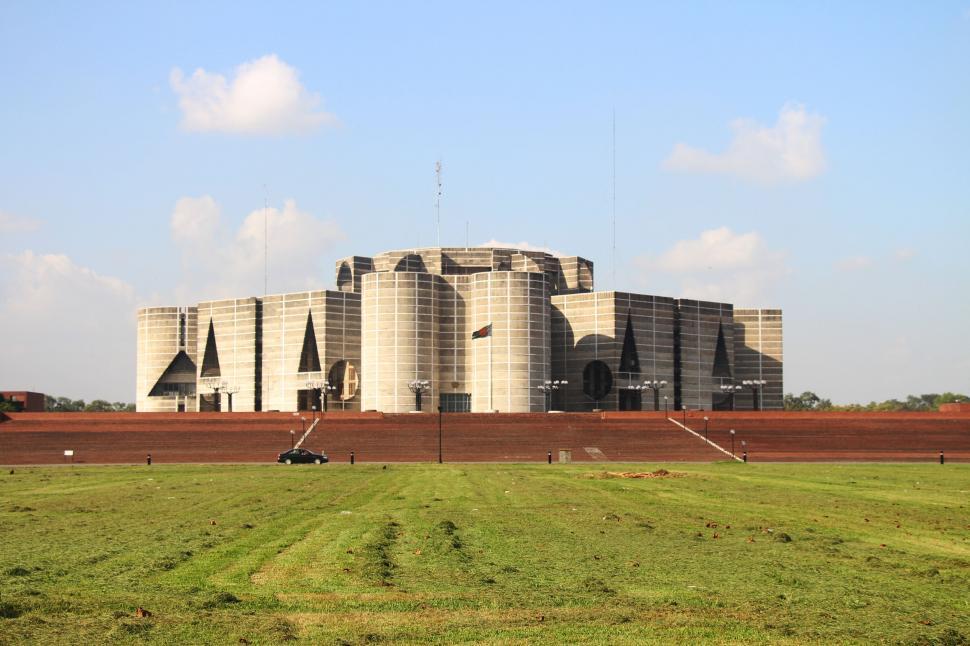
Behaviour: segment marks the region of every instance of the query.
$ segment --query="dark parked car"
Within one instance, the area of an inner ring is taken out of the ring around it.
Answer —
[[[320,464],[327,463],[329,460],[325,454],[318,454],[303,448],[294,448],[278,455],[278,463],[292,464],[297,463],[311,463]]]

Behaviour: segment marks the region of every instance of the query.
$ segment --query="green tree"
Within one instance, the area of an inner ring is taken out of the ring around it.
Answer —
[[[970,397],[962,394],[946,392],[934,398],[933,404],[934,408],[938,409],[939,405],[949,403],[970,403]]]
[[[22,405],[18,402],[8,400],[0,393],[0,412],[18,412],[22,409]]]
[[[114,410],[114,409],[111,403],[102,399],[97,399],[92,401],[82,409],[86,412],[109,412]]]
[[[784,406],[786,410],[828,410],[832,408],[832,404],[830,400],[821,398],[813,392],[809,391],[805,391],[800,395],[786,394],[784,400]]]

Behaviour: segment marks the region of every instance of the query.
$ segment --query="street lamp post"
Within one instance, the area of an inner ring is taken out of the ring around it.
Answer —
[[[328,408],[328,394],[336,391],[336,387],[330,384],[329,380],[323,379],[311,380],[306,383],[307,389],[317,393],[322,405],[321,412],[327,412]]]
[[[762,379],[757,380],[746,380],[742,381],[743,386],[751,388],[753,397],[754,411],[761,411],[761,390],[767,382]]]
[[[544,393],[545,413],[550,411],[552,404],[552,393],[561,389],[564,389],[568,382],[567,380],[545,380],[545,382],[535,387],[539,390]]]
[[[742,386],[738,385],[726,384],[721,384],[720,389],[723,392],[728,395],[730,403],[730,410],[733,411],[735,410],[735,397],[736,393],[742,391]]]
[[[746,443],[746,439],[741,441],[743,460],[746,464],[747,462],[747,458]]]
[[[442,415],[443,411],[442,406],[439,405],[438,408],[438,451],[438,463],[441,464],[443,463],[442,447]]]
[[[686,427],[687,415],[687,411],[688,409],[686,404],[682,404],[683,418],[683,426]]]
[[[316,421],[316,417],[317,407],[314,403],[311,406],[311,410],[312,420],[314,424]]]
[[[732,457],[735,457],[735,430],[731,428],[730,432],[731,440],[731,449]]]
[[[417,412],[421,412],[422,394],[430,389],[430,382],[427,380],[420,380],[416,379],[408,382],[408,387],[411,392],[415,394],[415,409]]]
[[[636,399],[638,403],[639,407],[637,410],[642,410],[642,391],[647,389],[646,382],[642,384],[636,384],[628,385],[624,387],[625,390],[634,392],[638,395]]]
[[[213,394],[214,405],[217,412],[221,412],[221,401],[220,390],[228,388],[228,383],[222,380],[218,377],[206,377],[201,379],[202,385],[212,390]]]
[[[708,416],[704,416],[704,421],[705,427],[704,425],[705,435],[705,440],[709,442],[708,429],[709,418]]]
[[[654,411],[659,411],[659,405],[660,391],[666,387],[667,381],[663,380],[659,381],[655,380],[646,380],[643,385],[648,389],[653,390],[654,407]]]
[[[228,397],[228,412],[233,412],[233,395],[239,391],[239,387],[235,385],[224,385],[223,391]]]
[[[663,400],[664,398],[664,408],[665,416],[668,416],[668,396],[664,394]]]
[[[291,437],[291,451],[295,446],[295,431],[291,429],[289,432]]]
[[[305,434],[305,426],[306,418],[302,416],[297,412],[295,412],[291,414],[295,417],[299,417],[301,421],[301,432]]]

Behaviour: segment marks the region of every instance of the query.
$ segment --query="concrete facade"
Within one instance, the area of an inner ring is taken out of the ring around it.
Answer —
[[[617,292],[590,292],[552,297],[552,379],[567,380],[569,384],[553,396],[553,405],[568,410],[580,411],[598,408],[609,410],[652,410],[655,404],[662,409],[662,397],[667,394],[673,406],[674,384],[674,339],[676,306],[673,298]],[[605,362],[610,386],[603,398],[596,401],[594,383],[597,375],[588,373],[587,368],[592,361]],[[635,387],[647,380],[668,382],[667,386],[659,390],[659,397]],[[628,335],[634,350],[621,365]]]
[[[735,331],[735,354],[737,365],[737,373],[736,378],[739,384],[749,380],[763,380],[768,382],[759,389],[760,407],[764,410],[784,410],[783,373],[783,344],[782,311],[778,309],[739,309],[734,309]],[[738,396],[738,408],[748,410],[754,407],[754,394],[751,388],[744,388]]]
[[[435,411],[439,405],[449,412],[537,412],[545,410],[642,410],[667,409],[751,409],[756,403],[750,389],[736,390],[743,380],[766,380],[759,397],[762,408],[781,408],[783,386],[781,310],[734,309],[734,305],[631,293],[593,291],[593,262],[577,256],[557,257],[544,252],[475,247],[409,249],[341,259],[335,265],[336,290],[322,290],[199,303],[190,308],[147,308],[138,312],[137,410],[228,410],[230,392],[234,411],[290,411],[316,409],[406,412],[417,408],[411,382],[422,384],[422,410]],[[548,394],[536,387],[556,381],[569,382]],[[196,380],[184,379],[188,360]]]
[[[137,316],[136,387],[136,410],[148,412],[181,412],[198,410],[195,372],[197,349],[197,307],[152,307],[139,310]],[[188,378],[189,371],[193,372],[193,378]]]

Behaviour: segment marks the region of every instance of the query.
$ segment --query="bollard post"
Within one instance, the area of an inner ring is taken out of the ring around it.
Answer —
[[[553,452],[549,451],[547,453],[547,460],[548,464],[552,464],[552,453]]]
[[[150,452],[147,456],[146,461],[147,466],[151,466],[152,462],[152,458]],[[942,458],[941,456],[941,460],[942,462]]]
[[[944,456],[944,452],[941,450],[940,452],[939,461],[941,465],[943,465],[945,461]]]
[[[351,465],[355,464],[355,455],[354,451],[351,451],[350,456],[350,463]]]

